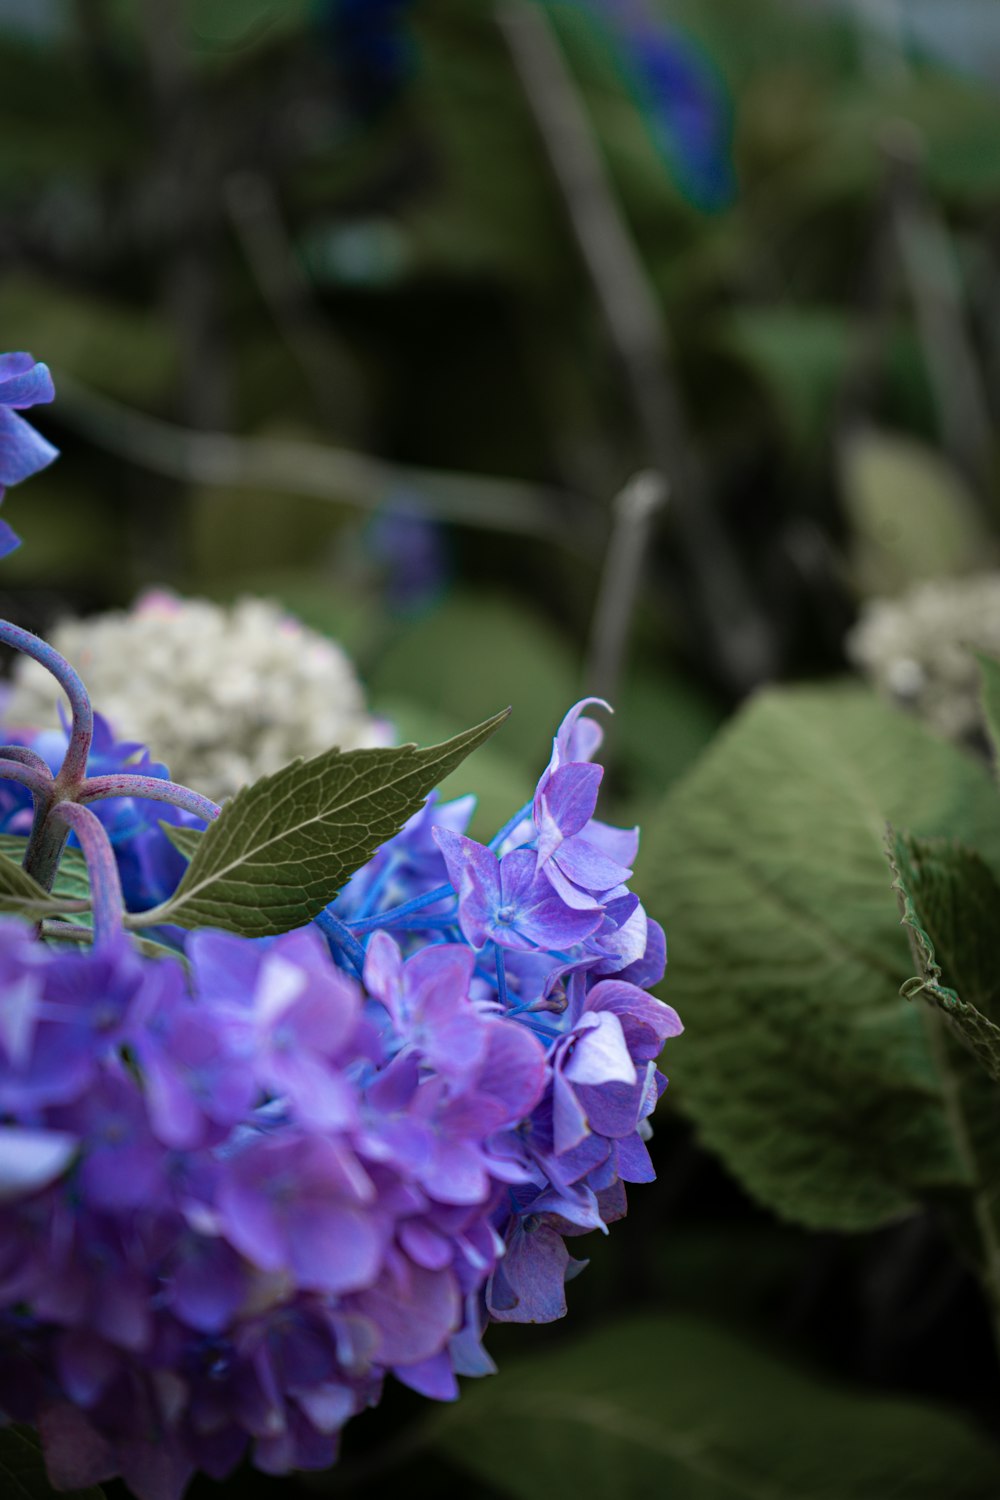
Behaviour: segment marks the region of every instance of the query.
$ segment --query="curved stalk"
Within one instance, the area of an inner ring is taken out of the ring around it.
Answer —
[[[221,810],[219,805],[187,787],[166,780],[129,773],[112,773],[84,779],[77,789],[74,800],[82,804],[113,797],[133,797],[169,803],[208,822],[218,817]]]
[[[77,784],[84,776],[93,734],[93,712],[85,686],[74,668],[46,642],[31,633],[4,620],[0,620],[0,641],[39,662],[56,678],[69,700],[72,716],[69,744],[57,779],[61,786],[68,788]]]
[[[47,821],[63,825],[76,834],[82,848],[90,879],[95,949],[113,942],[123,933],[124,900],[115,855],[106,831],[97,816],[87,808],[71,802],[60,802],[52,810]]]

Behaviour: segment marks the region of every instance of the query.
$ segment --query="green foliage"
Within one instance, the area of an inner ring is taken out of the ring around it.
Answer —
[[[686,1021],[686,1036],[670,1050],[670,1072],[679,1105],[696,1121],[702,1135],[755,1196],[784,1216],[814,1227],[857,1230],[877,1227],[943,1191],[969,1196],[977,1183],[947,1110],[949,1085],[920,1012],[898,994],[911,965],[882,852],[886,820],[909,822],[923,835],[981,836],[986,855],[1000,854],[994,792],[981,768],[862,690],[848,687],[766,692],[738,716],[694,769],[669,795],[648,833],[639,879],[648,906],[671,936],[671,960],[664,992]]]
[[[576,1500],[640,1500],[657,1494],[677,1500],[878,1500],[889,1495],[901,1500],[991,1500],[1000,1490],[1000,1454],[986,1439],[949,1412],[922,1401],[895,1399],[847,1389],[751,1348],[723,1329],[684,1316],[645,1316],[608,1327],[556,1352],[510,1364],[499,1376],[463,1392],[461,1403],[443,1413],[430,1428],[432,1441],[455,1462],[516,1500],[550,1500],[554,1494],[572,1494]]]
[[[1000,662],[982,654],[978,655],[982,684],[982,701],[984,718],[992,746],[995,766],[1000,777]]]
[[[308,923],[332,900],[346,879],[417,811],[428,792],[498,728],[507,715],[505,711],[445,743],[421,750],[414,745],[343,752],[335,748],[307,761],[299,761],[240,790],[202,835],[176,893],[160,907],[131,917],[132,927],[171,922],[189,928],[212,925],[248,936],[274,935]]]
[[[456,594],[424,619],[411,625],[391,644],[368,678],[376,708],[387,702],[411,702],[459,724],[484,716],[499,702],[512,704],[511,719],[503,737],[505,753],[523,760],[537,778],[549,755],[549,741],[562,715],[578,696],[578,666],[567,640],[542,617],[510,599],[492,595]]]
[[[56,916],[64,910],[63,905],[56,895],[51,895],[32,876],[22,869],[15,857],[0,846],[0,912],[36,917],[47,915]],[[18,841],[23,849],[24,841]],[[63,894],[68,895],[64,887]]]
[[[23,1426],[10,1426],[0,1429],[0,1492],[5,1500],[57,1500],[57,1493],[47,1478],[41,1448],[34,1434]],[[59,1500],[103,1500],[103,1491],[95,1486],[71,1492],[63,1490],[58,1491]]]
[[[920,973],[903,987],[908,999],[919,996],[939,1008],[994,1082],[1000,1082],[1000,1027],[995,1020],[1000,1009],[1000,969],[997,938],[1000,921],[1000,887],[990,869],[975,852],[948,840],[918,839],[904,833],[891,838],[889,852],[904,923],[912,935],[913,949]]]
[[[974,570],[993,549],[979,518],[975,500],[962,477],[944,458],[909,437],[868,429],[854,432],[841,446],[840,461],[842,493],[851,529],[852,570],[861,593],[872,595],[895,593],[918,581]]]

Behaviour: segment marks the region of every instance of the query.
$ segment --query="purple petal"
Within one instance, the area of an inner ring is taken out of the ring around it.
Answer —
[[[584,711],[590,704],[603,708],[610,713],[614,712],[605,700],[595,697],[579,700],[568,712],[561,723],[554,740],[553,760],[556,765],[566,762],[585,762],[590,760],[600,745],[603,738],[603,732],[597,721],[582,717]]]
[[[323,1203],[312,1200],[303,1203],[299,1210],[289,1215],[290,1260],[299,1285],[304,1289],[340,1294],[357,1291],[371,1283],[377,1275],[384,1248],[384,1238],[370,1215],[349,1206]]]
[[[567,840],[560,846],[556,859],[561,872],[575,885],[589,892],[607,892],[626,882],[632,874],[632,869],[620,865],[583,837],[579,835]]]
[[[30,361],[30,356],[24,355],[0,356],[0,404],[8,407],[27,408],[37,404],[51,402],[55,396],[55,389],[48,367],[43,363],[30,363],[29,367],[12,368],[9,362],[12,358],[20,363],[25,360]]]
[[[490,850],[472,840],[435,826],[433,835],[444,858],[450,880],[459,898],[459,922],[464,935],[474,948],[481,948],[491,935],[490,926],[493,914],[500,903],[501,885],[499,861]]]
[[[628,1050],[620,1021],[611,1011],[603,1011],[596,1015],[592,1012],[586,1014],[572,1035],[573,1045],[571,1054],[563,1069],[566,1077],[575,1083],[595,1086],[611,1082],[634,1084],[636,1080],[636,1070]],[[597,1025],[586,1024],[593,1019]]]
[[[603,773],[601,766],[569,763],[560,767],[541,783],[533,805],[535,820],[539,831],[537,854],[539,867],[547,860],[563,840],[579,832],[592,818]]]
[[[6,521],[0,520],[0,559],[12,553],[22,544],[21,540]],[[0,499],[3,495],[5,489],[0,484]]]
[[[448,1353],[443,1351],[429,1359],[410,1365],[393,1367],[393,1373],[399,1381],[428,1398],[443,1401],[453,1401],[458,1399],[459,1391]]]
[[[49,465],[58,455],[58,450],[38,433],[28,422],[7,407],[0,406],[0,484],[6,486],[15,484],[29,477]]]
[[[528,1228],[517,1228],[511,1238],[504,1257],[494,1273],[487,1291],[487,1301],[494,1321],[525,1323],[547,1323],[564,1316],[567,1310],[564,1287],[570,1257],[561,1237],[543,1222]]]

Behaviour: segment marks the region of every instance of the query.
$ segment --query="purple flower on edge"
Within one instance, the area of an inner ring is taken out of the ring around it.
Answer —
[[[8,486],[18,483],[38,472],[52,462],[59,451],[38,433],[17,413],[21,410],[52,401],[56,393],[47,365],[36,362],[28,353],[14,352],[0,355],[0,501]],[[5,521],[0,521],[0,557],[6,556],[20,545],[20,540]]]

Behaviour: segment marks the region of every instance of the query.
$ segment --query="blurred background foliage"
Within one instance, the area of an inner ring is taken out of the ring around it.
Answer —
[[[62,614],[124,606],[152,583],[225,600],[260,591],[343,643],[357,660],[375,706],[411,737],[437,740],[511,702],[510,725],[455,782],[480,787],[479,832],[490,832],[531,792],[554,724],[583,687],[615,699],[606,816],[649,826],[641,875],[671,940],[670,998],[689,1025],[654,1142],[659,1175],[572,1290],[567,1326],[493,1331],[501,1374],[441,1413],[400,1389],[350,1433],[340,1470],[297,1482],[240,1476],[241,1493],[419,1494],[728,1497],[996,1496],[1000,1491],[998,1375],[982,1293],[949,1236],[978,1187],[954,1154],[916,1007],[897,996],[911,964],[872,820],[980,839],[986,858],[1000,854],[981,733],[952,750],[861,689],[770,692],[707,745],[754,688],[846,672],[845,637],[869,601],[988,569],[997,562],[1000,350],[1000,18],[991,0],[508,0],[3,0],[0,4],[0,341],[50,362],[59,397],[38,423],[64,456],[6,506],[26,545],[5,564],[3,611],[37,629]],[[668,504],[633,505],[626,482],[649,469],[667,479]]]

